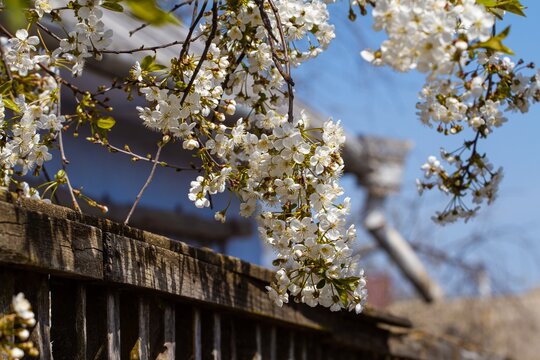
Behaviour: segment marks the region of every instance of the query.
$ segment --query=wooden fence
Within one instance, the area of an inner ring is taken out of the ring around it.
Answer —
[[[193,248],[173,240],[101,219],[85,216],[65,208],[30,200],[15,200],[5,191],[0,191],[0,313],[8,307],[13,293],[24,292],[34,306],[38,323],[32,334],[43,359],[113,359],[235,359],[305,360],[318,359],[497,359],[489,356],[463,357],[471,352],[448,340],[436,339],[412,329],[409,321],[369,309],[360,316],[348,313],[331,313],[323,309],[294,304],[277,307],[269,300],[264,288],[272,276],[271,272],[257,266],[207,250]]]

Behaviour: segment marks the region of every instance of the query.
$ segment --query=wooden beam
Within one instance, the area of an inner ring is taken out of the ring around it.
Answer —
[[[289,306],[281,307],[276,307],[269,298],[265,289],[267,283],[248,277],[242,276],[235,272],[224,270],[214,265],[199,261],[185,255],[125,237],[106,233],[105,240],[105,279],[117,283],[133,285],[142,288],[146,288],[180,296],[194,300],[204,301],[205,303],[223,306],[293,323],[318,329],[322,328],[319,324],[311,320]]]
[[[403,274],[412,284],[425,301],[431,302],[443,299],[443,292],[440,286],[432,279],[424,266],[408,242],[402,237],[400,233],[386,223],[383,206],[385,198],[370,194],[367,199],[364,211],[364,226],[368,231],[396,264]]]
[[[41,213],[27,211],[11,204],[0,202],[0,263],[18,265],[26,268],[45,269],[49,272],[94,279],[99,279],[103,278],[102,265],[103,260],[102,251],[101,231],[94,227],[65,219],[53,218]]]

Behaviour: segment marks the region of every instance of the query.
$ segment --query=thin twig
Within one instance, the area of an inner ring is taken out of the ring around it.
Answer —
[[[192,22],[190,27],[184,43],[180,52],[178,59],[181,61],[187,52],[191,41],[191,38],[195,29],[196,28],[198,23],[204,14],[208,1],[209,0],[205,0],[198,14],[197,15],[196,9],[197,11],[198,0],[195,0],[196,5],[194,8],[192,19]]]
[[[139,52],[147,51],[151,51],[155,52],[159,50],[178,45],[180,45],[184,44],[184,41],[174,41],[169,43],[161,45],[150,47],[145,47],[145,44],[140,47],[135,49],[125,50],[100,50],[99,52],[103,54],[131,54]],[[196,39],[191,40],[195,42]]]
[[[183,96],[181,100],[181,105],[183,105],[200,70],[203,64],[206,59],[209,49],[216,34],[217,30],[217,18],[218,14],[217,7],[217,1],[214,1],[212,11],[212,26],[211,31],[208,37],[206,42],[205,47],[198,63],[184,92]]]
[[[105,147],[110,150],[108,151],[121,153],[129,156],[138,160],[154,163],[158,163],[160,165],[164,167],[168,167],[174,169],[178,171],[199,171],[202,169],[195,167],[183,167],[171,164],[164,162],[160,162],[155,159],[152,159],[135,153],[129,150],[123,149],[110,144],[111,143],[106,143],[101,140],[92,140],[91,142]]]
[[[287,78],[285,78],[288,87],[289,99],[289,121],[292,122],[294,114],[294,94],[293,92],[294,82],[291,75],[291,64],[288,52],[288,48],[284,33],[283,32],[283,28],[279,12],[273,1],[274,0],[268,0],[274,14],[276,21],[282,44],[284,54],[284,58],[286,69]]]
[[[64,171],[64,176],[66,180],[66,184],[68,187],[69,192],[74,208],[77,212],[82,213],[81,209],[78,203],[70,180],[67,172],[66,168],[69,163],[65,154],[65,148],[64,150],[62,130],[61,128],[58,132],[59,147],[61,156],[62,167]],[[58,98],[56,111],[58,117],[61,115],[61,84],[56,79],[58,88]]]
[[[159,159],[161,152],[162,149],[165,144],[164,142],[160,142],[158,145],[158,149],[155,156],[155,160],[150,173],[145,183],[138,194],[124,222],[125,225],[127,225],[144,192],[151,182],[153,178]]]
[[[64,176],[66,180],[66,184],[68,188],[69,192],[73,205],[74,208],[77,212],[82,213],[81,209],[79,205],[75,196],[74,190],[71,183],[68,175],[66,169],[68,163],[69,163],[65,156],[64,148],[63,143],[62,130],[60,130],[59,133],[58,138],[59,142],[59,146],[61,154],[62,163],[62,167],[64,171]]]
[[[272,0],[268,0],[276,20],[278,30],[280,34],[284,56],[284,59],[281,59],[278,54],[274,43],[275,37],[271,23],[267,13],[264,7],[264,0],[255,0],[258,6],[262,21],[268,35],[268,42],[271,49],[273,60],[277,70],[287,83],[289,99],[289,107],[288,111],[289,121],[292,122],[294,114],[294,97],[293,92],[294,82],[292,79],[290,72],[290,60],[288,54],[287,44],[282,29],[281,21],[278,10]],[[281,62],[285,62],[285,71],[283,68]]]
[[[63,39],[54,33],[48,28],[39,22],[38,22],[35,24],[49,35],[58,41],[62,41]]]

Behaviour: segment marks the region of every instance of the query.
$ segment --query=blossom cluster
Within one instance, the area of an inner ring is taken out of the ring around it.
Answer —
[[[388,37],[376,51],[364,50],[362,56],[375,65],[387,65],[399,71],[408,71],[414,69],[427,74],[427,82],[420,93],[417,113],[422,123],[447,135],[455,135],[467,130],[473,134],[473,139],[465,141],[463,146],[451,152],[442,149],[442,159],[452,170],[445,170],[439,160],[431,156],[422,168],[426,174],[423,181],[417,180],[419,191],[436,188],[451,196],[451,201],[445,209],[434,216],[434,220],[443,224],[453,222],[460,218],[467,220],[474,216],[483,202],[490,203],[496,198],[498,186],[502,177],[502,169],[495,170],[486,155],[479,152],[479,141],[486,138],[497,128],[508,122],[504,112],[511,111],[527,112],[530,104],[539,101],[538,83],[539,73],[526,75],[524,70],[534,68],[532,64],[525,65],[520,60],[517,65],[505,54],[512,52],[501,43],[508,34],[508,28],[496,35],[495,30],[496,19],[503,17],[507,9],[522,16],[520,1],[513,0],[510,8],[504,4],[465,0],[456,1],[444,0],[415,1],[378,0],[370,2],[373,6],[374,30],[385,31]],[[467,195],[471,198],[474,208],[466,203]]]
[[[26,91],[13,99],[13,95],[6,97],[0,93],[0,169],[2,186],[9,186],[14,171],[23,176],[36,168],[42,167],[45,162],[50,160],[52,156],[49,151],[49,146],[53,143],[65,120],[64,116],[58,115],[57,107],[58,85],[53,76],[35,71],[36,64],[40,63],[41,55],[32,55],[40,41],[36,36],[28,36],[27,30],[18,30],[15,38],[9,39],[3,47],[6,54],[5,58],[6,66],[10,67],[12,76],[17,75],[25,79],[19,83]],[[13,80],[6,84],[16,86]]]
[[[30,331],[36,324],[35,316],[29,302],[21,292],[12,298],[11,311],[0,316],[0,354],[5,354],[10,359],[22,359],[26,354],[33,357],[38,357],[38,351],[29,339],[30,335]]]
[[[200,38],[209,43],[203,55],[186,51],[182,59],[172,62],[170,70],[156,67],[148,60],[134,66],[132,76],[151,106],[139,108],[140,117],[147,126],[182,141],[183,149],[196,150],[203,164],[204,173],[192,181],[189,197],[197,207],[210,207],[210,196],[229,190],[241,199],[240,214],[246,216],[257,215],[260,235],[277,253],[274,263],[279,269],[274,283],[267,290],[278,305],[288,302],[290,296],[312,306],[319,304],[335,310],[346,308],[360,312],[366,300],[365,280],[362,272],[351,259],[351,244],[356,234],[354,226],[348,226],[346,219],[349,209],[349,199],[339,201],[343,191],[337,182],[344,166],[339,152],[345,140],[340,124],[328,120],[322,129],[310,129],[308,117],[302,112],[293,119],[282,106],[292,94],[286,91],[285,80],[278,67],[288,65],[276,60],[276,47],[281,56],[289,55],[293,67],[316,56],[327,47],[334,35],[332,26],[328,24],[328,13],[324,2],[277,1],[275,14],[269,6],[263,14],[255,2],[250,1],[239,8],[224,8],[220,15],[209,14],[200,28]],[[237,106],[253,109],[248,115],[231,124],[225,118],[235,113]],[[224,222],[228,208],[217,212],[215,218]],[[172,77],[177,88],[159,86]],[[283,44],[272,41],[280,38],[278,20],[282,23]],[[208,121],[209,116],[217,121]]]
[[[71,66],[72,73],[76,76],[80,76],[83,71],[85,63],[88,58],[95,57],[99,60],[103,57],[101,51],[105,50],[112,42],[113,30],[107,29],[101,19],[103,16],[103,10],[99,7],[106,2],[102,0],[79,0],[75,1],[71,1],[73,21],[77,24],[67,32],[67,37],[60,40],[59,47],[54,50],[51,55],[54,63]],[[52,10],[48,0],[36,1],[36,10],[39,15],[43,15],[44,12],[51,12]],[[63,21],[67,22],[68,14],[62,14]],[[64,30],[67,30],[63,24]],[[47,11],[42,10],[44,7]]]
[[[495,22],[495,17],[482,6],[477,4],[475,0],[465,0],[457,2],[442,0],[429,0],[425,1],[413,0],[376,0],[373,11],[374,31],[385,31],[389,38],[381,44],[380,49],[374,52],[365,49],[362,54],[366,59],[377,65],[388,65],[399,71],[407,71],[414,69],[424,73],[429,73],[431,77],[452,74],[458,67],[461,61],[466,59],[468,46],[475,41],[487,41],[491,36],[492,28]]]

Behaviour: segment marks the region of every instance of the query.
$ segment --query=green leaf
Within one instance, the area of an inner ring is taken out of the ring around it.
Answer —
[[[124,10],[123,6],[118,3],[119,2],[108,1],[106,2],[105,2],[100,6],[102,7],[109,10],[117,12],[123,12]]]
[[[167,66],[161,64],[153,63],[148,70],[151,72],[159,71],[160,70],[167,69]]]
[[[1,95],[5,95],[6,93],[10,92],[10,91],[12,87],[12,81],[10,80],[6,82],[5,82],[1,85],[0,86],[0,93]]]
[[[20,110],[18,107],[11,99],[6,98],[4,99],[3,100],[4,106],[9,109],[15,112],[20,112]]]
[[[156,0],[125,0],[126,4],[129,8],[133,16],[148,23],[155,25],[163,25],[167,23],[178,23],[178,19],[170,13],[165,11],[158,6]]]
[[[17,29],[24,28],[27,26],[26,9],[34,7],[33,6],[32,2],[28,0],[4,0],[3,2],[4,8],[2,16],[2,22],[6,22],[8,24],[8,28],[13,29]]]
[[[325,279],[321,279],[317,284],[317,286],[316,284],[317,289],[321,289],[324,288],[325,284],[326,286],[326,281]]]
[[[161,70],[168,68],[164,65],[155,63],[156,58],[155,56],[147,55],[149,56],[144,57],[142,61],[141,62],[141,69],[145,71],[152,72],[153,72]]]
[[[521,4],[519,0],[477,0],[477,3],[484,6],[489,10],[496,15],[499,15],[492,10],[502,10],[521,16],[526,16],[523,10],[527,8]]]
[[[116,121],[111,117],[106,117],[98,119],[97,124],[98,127],[105,130],[109,130],[110,129],[115,125]]]
[[[141,62],[141,68],[148,71],[150,67],[151,67],[155,60],[155,57],[151,55],[147,55],[149,56],[145,56]]]
[[[510,49],[501,43],[508,36],[510,29],[510,25],[502,31],[502,32],[486,41],[477,43],[472,47],[473,49],[482,48],[491,50],[501,52],[512,55],[515,53]]]

